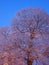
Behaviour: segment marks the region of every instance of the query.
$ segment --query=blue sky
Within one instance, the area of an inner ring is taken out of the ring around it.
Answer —
[[[49,15],[49,0],[0,0],[0,27],[5,26],[9,26],[11,21],[17,10],[19,10],[23,8],[32,7],[38,7],[43,8]]]

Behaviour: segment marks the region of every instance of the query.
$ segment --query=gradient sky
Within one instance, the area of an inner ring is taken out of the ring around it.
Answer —
[[[17,10],[19,10],[23,8],[30,7],[38,7],[43,8],[49,15],[49,0],[0,0],[0,27],[5,26],[9,26],[11,21]]]

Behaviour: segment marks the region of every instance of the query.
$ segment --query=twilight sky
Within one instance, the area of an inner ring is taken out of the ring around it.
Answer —
[[[19,10],[23,8],[32,7],[39,7],[43,9],[49,14],[49,0],[0,0],[0,27],[5,26],[9,26],[10,24],[10,22],[15,14],[17,10]]]

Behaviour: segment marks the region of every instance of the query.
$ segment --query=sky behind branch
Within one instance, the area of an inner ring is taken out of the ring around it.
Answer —
[[[39,7],[43,9],[49,14],[49,0],[0,0],[0,27],[5,26],[9,26],[11,21],[15,14],[17,10],[19,10],[23,8],[31,7],[35,8],[33,7]]]

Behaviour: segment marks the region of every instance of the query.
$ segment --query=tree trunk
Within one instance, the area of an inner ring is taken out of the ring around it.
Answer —
[[[32,61],[31,60],[27,60],[27,65],[32,65]]]

